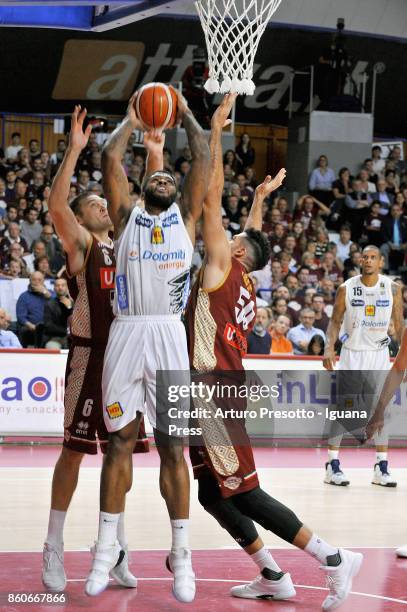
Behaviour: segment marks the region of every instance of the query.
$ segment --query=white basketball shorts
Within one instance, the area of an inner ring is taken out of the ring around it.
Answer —
[[[358,351],[342,347],[337,368],[339,370],[352,370],[387,371],[391,366],[388,347],[374,351]]]
[[[156,429],[157,423],[157,411],[163,411],[161,422],[166,422],[165,418],[169,408],[165,397],[163,402],[157,401],[157,383],[156,371],[162,370],[171,372],[171,380],[177,384],[185,384],[189,386],[189,361],[185,328],[178,316],[129,316],[123,315],[116,317],[111,326],[105,355],[102,382],[104,421],[109,432],[118,431],[134,420],[138,411],[147,415],[151,425]],[[180,399],[177,407],[182,411],[189,411],[189,397]]]

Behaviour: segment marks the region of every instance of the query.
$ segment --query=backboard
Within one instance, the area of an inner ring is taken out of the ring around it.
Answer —
[[[133,22],[162,14],[168,13],[169,9],[176,10],[178,5],[181,9],[185,4],[185,0],[121,0],[107,4],[102,0],[44,0],[40,2],[33,0],[0,0],[0,26],[40,27],[61,28],[94,31],[103,31],[126,25]]]

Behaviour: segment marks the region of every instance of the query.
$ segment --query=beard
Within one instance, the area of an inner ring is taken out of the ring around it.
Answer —
[[[167,195],[155,192],[155,189],[147,188],[145,191],[145,200],[146,206],[157,208],[163,211],[167,210],[172,204],[174,200],[175,195],[171,194]]]

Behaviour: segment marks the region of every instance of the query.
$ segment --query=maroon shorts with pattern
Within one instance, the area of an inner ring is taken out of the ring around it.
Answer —
[[[102,452],[105,454],[109,436],[104,423],[103,414],[102,391],[101,384],[105,346],[90,346],[88,340],[76,338],[72,341],[68,356],[65,378],[65,384],[64,446],[77,452],[89,454],[97,454],[97,445],[99,441]],[[149,444],[145,432],[144,421],[142,420],[136,446],[133,452],[148,452]]]

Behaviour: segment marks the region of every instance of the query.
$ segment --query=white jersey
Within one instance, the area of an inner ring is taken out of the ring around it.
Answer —
[[[144,316],[149,315],[181,315],[188,297],[190,268],[193,251],[193,246],[184,224],[178,204],[174,203],[159,215],[151,215],[144,209],[136,206],[132,211],[124,231],[116,242],[116,285],[114,305],[114,315]]]
[[[391,319],[393,303],[392,282],[388,277],[380,274],[376,286],[368,287],[362,283],[360,275],[348,279],[345,283],[346,293],[345,301],[346,308],[340,336],[344,347],[356,351],[379,351],[388,345],[388,329]]]

